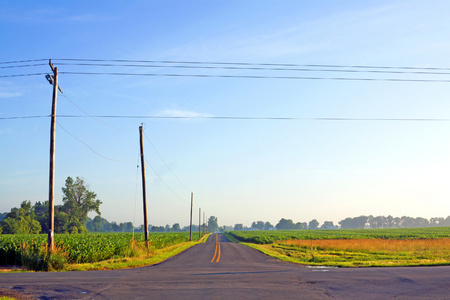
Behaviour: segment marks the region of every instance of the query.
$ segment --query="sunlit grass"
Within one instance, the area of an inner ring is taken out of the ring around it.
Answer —
[[[345,240],[341,239],[319,240],[291,240],[281,241],[268,245],[264,245],[246,244],[267,254],[283,260],[298,263],[313,265],[322,265],[348,267],[389,266],[447,265],[450,265],[450,238],[444,238],[440,239],[389,240],[385,239],[359,239]]]
[[[450,227],[430,227],[428,228],[366,229],[344,230],[295,230],[273,231],[238,231],[228,232],[227,235],[270,256],[286,261],[310,265],[322,265],[346,267],[391,266],[449,265],[450,265]]]
[[[423,253],[429,255],[445,252],[450,253],[450,238],[445,238],[441,239],[398,240],[380,239],[361,239],[345,240],[341,239],[323,240],[313,240],[313,246],[318,249],[329,249],[351,251],[382,252],[380,253],[389,252],[393,253],[406,252],[412,252],[416,254],[420,254]],[[299,247],[310,247],[312,241],[308,240],[287,240],[278,242],[280,244],[289,245]]]

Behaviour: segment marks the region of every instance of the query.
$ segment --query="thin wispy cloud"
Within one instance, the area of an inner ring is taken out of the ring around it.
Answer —
[[[113,18],[106,16],[91,14],[79,14],[81,15],[77,15],[71,16],[67,18],[69,21],[84,22],[98,22],[109,21],[113,19]]]
[[[187,118],[194,118],[209,117],[213,117],[213,115],[211,114],[195,112],[191,111],[168,109],[169,110],[164,110],[157,113],[157,116],[164,117],[168,117]]]
[[[4,92],[0,91],[0,99],[9,98],[17,97],[22,96],[22,93],[18,92]]]

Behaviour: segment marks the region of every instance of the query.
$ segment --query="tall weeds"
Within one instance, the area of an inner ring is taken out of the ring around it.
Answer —
[[[68,254],[63,247],[57,247],[52,251],[48,251],[46,244],[38,245],[31,245],[22,244],[20,250],[20,255],[23,268],[27,270],[40,271],[54,271],[63,269],[65,265],[68,261]]]

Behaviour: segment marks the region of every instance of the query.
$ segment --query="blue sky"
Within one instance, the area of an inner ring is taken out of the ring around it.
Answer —
[[[450,68],[450,25],[447,14],[450,8],[449,1],[118,1],[3,1],[0,10],[1,62],[51,58],[60,72],[59,83],[66,97],[58,95],[58,115],[85,115],[76,106],[91,115],[218,117],[292,117],[298,120],[260,120],[109,118],[58,118],[56,137],[56,203],[61,203],[61,189],[67,176],[84,178],[102,201],[102,216],[111,221],[142,223],[141,184],[137,166],[139,146],[138,126],[144,122],[145,138],[149,224],[160,225],[178,223],[188,226],[190,193],[194,191],[195,213],[200,206],[209,215],[218,216],[221,226],[263,220],[276,224],[279,219],[334,221],[361,215],[383,215],[425,217],[447,216],[449,212],[450,121],[391,121],[369,120],[327,121],[314,118],[384,119],[448,119],[450,86],[448,82],[422,82],[223,78],[219,77],[199,78],[195,77],[72,75],[63,72],[113,72],[283,76],[427,79],[449,80],[449,75],[313,72],[154,68],[115,68],[65,65],[63,59],[112,59],[165,61],[236,62],[281,64],[317,65],[368,66]],[[48,198],[49,118],[0,119],[0,211],[7,211],[24,200],[44,201]],[[43,76],[0,77],[0,118],[20,116],[47,116],[51,110],[51,87]],[[49,72],[49,66],[0,69],[0,75]]]

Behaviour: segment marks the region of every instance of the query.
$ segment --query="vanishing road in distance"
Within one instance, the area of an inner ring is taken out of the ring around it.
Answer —
[[[224,236],[213,234],[205,244],[197,245],[166,261],[156,265],[132,269],[109,271],[34,273],[0,273],[0,289],[7,289],[30,295],[38,299],[262,299],[392,299],[450,299],[450,266],[434,267],[354,268],[314,268],[278,261],[246,246],[228,242]]]

